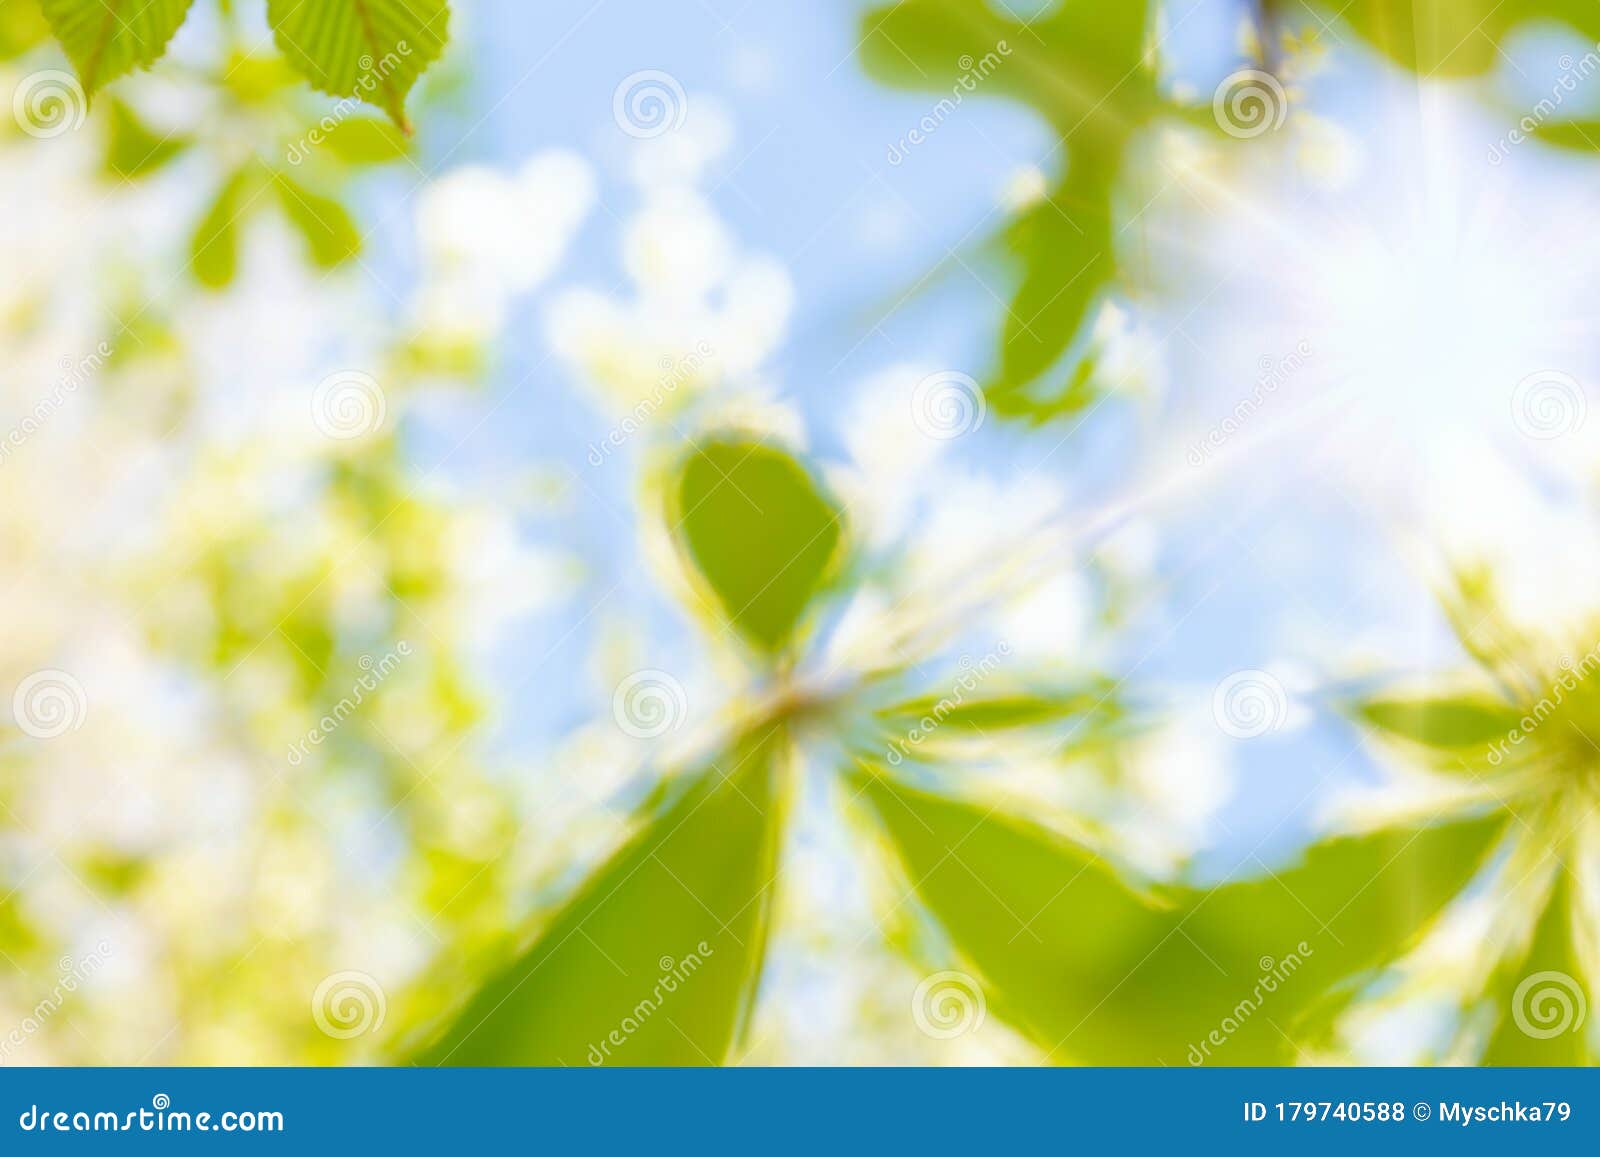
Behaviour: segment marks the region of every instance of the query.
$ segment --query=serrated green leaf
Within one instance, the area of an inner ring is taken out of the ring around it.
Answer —
[[[193,142],[187,137],[157,132],[144,125],[124,102],[112,100],[109,111],[105,168],[108,173],[126,179],[135,179],[155,172],[186,150]]]
[[[447,0],[268,0],[268,18],[277,42],[289,63],[318,90],[337,97],[358,98],[385,111],[402,130],[409,132],[404,98],[427,67],[440,56],[446,42],[449,11]]]
[[[135,69],[149,66],[159,58],[185,18],[193,0],[41,0],[42,13],[74,66],[86,93],[91,95],[105,84]]]
[[[782,825],[783,773],[788,737],[783,726],[770,726],[746,737],[698,777],[592,876],[525,954],[476,994],[443,1037],[417,1060],[429,1065],[703,1065],[723,1062],[744,1026],[761,974]]]
[[[819,487],[805,466],[785,451],[741,436],[707,440],[685,458],[671,487],[668,516],[691,563],[705,581],[725,617],[751,644],[768,653],[778,652],[788,644],[808,606],[836,563],[842,538],[842,510]]]
[[[200,284],[212,289],[222,289],[231,283],[237,273],[239,242],[242,221],[250,211],[252,202],[248,194],[254,167],[248,163],[236,170],[226,179],[197,226],[191,240],[191,269]]]
[[[1278,1064],[1295,1060],[1292,1034],[1297,1021],[1336,985],[1394,958],[1473,874],[1503,821],[1491,818],[1331,841],[1312,848],[1301,865],[1217,888],[1167,888],[1141,896],[1086,850],[1041,827],[998,811],[920,791],[872,773],[861,784],[921,900],[979,976],[990,1007],[1038,1043],[1050,1061],[1104,1064]]]
[[[1356,714],[1369,725],[1391,735],[1425,746],[1442,749],[1464,749],[1483,748],[1504,737],[1518,726],[1520,712],[1513,706],[1487,696],[1459,695],[1460,696],[1374,699],[1358,705]]]
[[[313,263],[321,268],[332,268],[348,260],[360,252],[362,244],[361,233],[347,210],[336,200],[313,192],[281,172],[273,173],[273,184],[285,214],[305,240]]]

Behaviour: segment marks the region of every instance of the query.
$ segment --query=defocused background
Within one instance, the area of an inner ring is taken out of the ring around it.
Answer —
[[[0,120],[0,426],[0,684],[12,715],[0,735],[0,1035],[5,1064],[338,1063],[399,1059],[616,843],[659,773],[719,720],[747,672],[705,640],[662,543],[653,471],[665,447],[720,421],[782,434],[848,502],[854,535],[937,608],[950,581],[1052,526],[1065,543],[1040,581],[988,601],[943,642],[945,657],[1015,650],[1037,669],[1128,682],[1150,723],[1114,788],[1088,792],[1018,763],[1006,785],[1045,816],[1088,813],[1127,861],[1153,879],[1219,880],[1291,859],[1355,793],[1389,790],[1386,759],[1347,717],[1346,702],[1376,681],[1458,672],[1467,662],[1437,595],[1462,560],[1495,568],[1508,616],[1557,655],[1582,655],[1599,547],[1588,508],[1598,422],[1583,422],[1594,364],[1594,159],[1506,132],[1556,91],[1569,121],[1600,108],[1581,37],[1537,21],[1498,42],[1501,60],[1479,77],[1399,69],[1338,20],[1285,6],[1292,37],[1262,46],[1253,4],[1181,0],[1157,5],[1155,74],[1175,109],[1140,129],[1114,197],[1119,284],[1094,305],[1095,402],[1050,423],[975,416],[931,439],[912,408],[930,374],[985,379],[1013,289],[999,233],[1062,173],[1056,131],[997,82],[934,114],[937,95],[888,87],[862,67],[866,5],[456,0],[446,55],[412,94],[409,141],[367,109],[325,142],[314,131],[332,104],[281,69],[256,6],[198,6],[158,67],[113,85],[65,124]],[[786,851],[786,878],[748,1062],[1033,1061],[1041,1052],[995,1018],[956,1041],[918,1031],[902,1009],[921,973],[872,935],[881,901],[825,788],[826,755],[814,755]],[[1268,63],[1286,91],[1283,121],[1267,133],[1215,131],[1212,94],[1229,73]],[[616,689],[637,671],[669,672],[683,699],[665,738],[617,726]],[[17,93],[65,61],[12,2],[0,88]],[[1425,1032],[1396,1021],[1346,1043],[1357,1059],[1415,1060]],[[1264,702],[1270,726],[1219,719],[1219,698],[1241,678]],[[992,11],[1026,25],[1052,8],[993,0]],[[842,648],[845,599],[819,633]],[[939,684],[941,665],[914,651],[900,657]]]

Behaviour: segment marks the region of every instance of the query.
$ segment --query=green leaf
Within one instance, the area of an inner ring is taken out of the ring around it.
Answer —
[[[293,67],[318,90],[336,97],[358,98],[385,111],[402,131],[411,131],[404,108],[406,95],[426,68],[440,55],[446,42],[449,12],[447,0],[268,0],[268,18],[278,46]]]
[[[191,268],[198,281],[210,289],[221,289],[231,284],[237,272],[240,227],[255,203],[250,191],[253,183],[253,163],[247,162],[226,179],[196,228],[191,241]]]
[[[990,1007],[1034,1040],[1051,1061],[1102,1064],[1275,1064],[1293,1061],[1295,1023],[1335,986],[1394,958],[1472,876],[1502,821],[1478,820],[1329,841],[1310,850],[1301,865],[1215,888],[1179,887],[1141,895],[1086,850],[1021,818],[900,785],[881,775],[870,775],[862,786],[921,900],[979,976]]]
[[[192,141],[186,137],[158,133],[143,124],[123,101],[111,101],[105,165],[107,173],[126,179],[136,179],[157,171],[190,147]]]
[[[417,1060],[430,1065],[698,1065],[722,1063],[748,1019],[762,969],[782,825],[787,733],[780,725],[748,735],[696,779],[593,875],[523,955],[475,996],[441,1039]]]
[[[959,700],[951,694],[931,695],[893,705],[877,713],[886,722],[893,723],[897,721],[915,723],[930,720],[942,727],[958,731],[984,733],[1054,724],[1095,711],[1112,717],[1120,713],[1119,706],[1111,697],[1113,686],[1109,684],[1052,693],[1035,692],[1006,694]]]
[[[86,93],[91,95],[103,85],[135,69],[154,64],[184,20],[193,0],[40,0],[44,16],[75,68]]]
[[[726,437],[702,443],[681,463],[667,511],[686,553],[728,619],[748,641],[767,653],[777,652],[789,643],[803,614],[836,562],[842,537],[842,510],[820,489],[804,465],[783,450],[743,437]]]
[[[1520,25],[1537,22],[1564,24],[1581,33],[1590,44],[1600,40],[1600,9],[1584,0],[1350,0],[1322,0],[1320,6],[1331,16],[1342,18],[1361,36],[1401,66],[1429,77],[1471,76],[1496,68],[1505,59],[1499,46]]]
[[[1579,151],[1600,152],[1600,121],[1587,120],[1542,123],[1535,128],[1534,135],[1538,140],[1557,147]]]
[[[1115,167],[1074,169],[1065,184],[1007,228],[1006,246],[1022,264],[1022,278],[1008,309],[1002,332],[1000,368],[987,387],[987,399],[999,415],[1040,421],[1079,412],[1085,405],[1083,366],[1058,390],[1040,389],[1034,384],[1053,367],[1088,320],[1093,306],[1117,273],[1112,236],[1111,201]]]
[[[1299,1044],[1325,1036],[1326,1018],[1349,1003],[1361,986],[1415,945],[1443,908],[1471,884],[1507,827],[1508,816],[1499,810],[1489,815],[1382,829],[1367,834],[1331,838],[1308,848],[1299,863],[1274,869],[1256,859],[1238,870],[1255,876],[1212,889],[1190,887],[1173,892],[1181,935],[1191,937],[1227,977],[1211,966],[1199,999],[1209,1032],[1253,993],[1267,956],[1280,970],[1293,954],[1301,958],[1293,975],[1260,1001],[1258,1012],[1220,1046],[1198,1035],[1207,1062],[1229,1064],[1297,1060]],[[1150,978],[1171,1002],[1186,982],[1181,973],[1170,971]]]
[[[1094,306],[1117,276],[1112,198],[1125,153],[1136,132],[1164,107],[1145,56],[1146,4],[1067,0],[1026,24],[1008,19],[989,0],[905,0],[865,14],[860,54],[869,72],[891,83],[936,93],[953,111],[968,93],[1003,95],[1026,102],[1049,123],[1065,147],[1065,178],[1007,228],[1004,241],[1021,274],[1004,322],[997,370],[986,385],[988,401],[997,414],[1038,423],[1077,412],[1089,403],[1089,367],[1057,368],[1092,317]],[[920,147],[940,148],[937,136]]]
[[[1491,697],[1478,695],[1371,700],[1358,705],[1357,713],[1366,723],[1384,732],[1425,746],[1442,749],[1480,748],[1505,738],[1509,732],[1517,728],[1520,713],[1512,706]]]
[[[1574,933],[1575,912],[1567,868],[1561,865],[1525,953],[1498,970],[1487,992],[1496,1025],[1481,1062],[1488,1066],[1570,1066],[1594,1064],[1596,1060],[1585,1033],[1597,994],[1577,950]]]
[[[406,159],[409,149],[406,137],[387,122],[369,117],[353,117],[339,122],[324,135],[320,143],[339,159],[349,164],[363,166],[386,164]]]
[[[346,209],[336,200],[310,191],[281,172],[275,172],[272,179],[281,205],[290,221],[306,241],[313,263],[321,268],[332,268],[348,260],[360,252],[362,241],[361,233]]]
[[[35,46],[50,31],[39,11],[36,0],[0,0],[0,60],[13,59]]]

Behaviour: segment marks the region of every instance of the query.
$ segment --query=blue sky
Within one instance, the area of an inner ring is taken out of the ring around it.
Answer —
[[[854,55],[864,4],[786,5],[708,0],[661,5],[552,0],[534,6],[501,0],[475,5],[463,32],[473,51],[473,112],[489,110],[450,159],[511,165],[553,145],[579,150],[600,167],[602,211],[592,216],[553,284],[619,285],[616,222],[634,208],[634,194],[622,176],[623,139],[610,112],[620,78],[645,68],[670,72],[694,103],[713,98],[730,113],[737,133],[732,150],[710,174],[710,197],[743,246],[777,256],[795,279],[796,303],[787,341],[768,368],[806,419],[811,443],[823,456],[838,455],[840,411],[855,382],[903,359],[959,368],[982,378],[1009,288],[1002,271],[978,251],[1005,217],[993,210],[1010,175],[1051,152],[1047,130],[1022,108],[997,100],[972,101],[898,166],[886,152],[929,107],[927,95],[887,89],[867,79]],[[1391,622],[1403,568],[1386,557],[1390,544],[1336,497],[1263,509],[1236,526],[1231,544],[1184,517],[1237,503],[1278,480],[1257,477],[1239,491],[1213,490],[1165,519],[1167,608],[1132,636],[1144,678],[1206,687],[1231,671],[1273,662],[1283,621],[1297,611],[1319,616],[1325,624]],[[1217,867],[1232,866],[1231,849],[1261,845],[1270,858],[1302,840],[1319,786],[1375,774],[1346,723],[1320,711],[1309,726],[1236,747],[1241,786],[1218,840]],[[582,472],[585,447],[611,425],[541,346],[543,291],[522,302],[509,327],[497,389],[522,381],[495,422],[475,437],[467,461],[476,469],[536,462]],[[539,690],[509,706],[502,739],[535,746],[593,714],[594,704],[566,673],[582,665],[594,638],[577,609],[530,623],[508,641],[502,659]],[[622,581],[617,603],[651,614],[664,648],[693,646],[694,639],[639,564],[633,539],[597,512],[596,502],[626,509],[634,483],[627,471],[605,471],[562,517],[534,521],[530,531],[578,550],[598,582]],[[985,465],[1024,464],[1069,479],[1078,493],[1112,493],[1124,479],[1127,419],[1113,410],[1063,443],[1056,433],[1025,434],[991,425],[960,452]],[[1362,131],[1382,113],[1406,118],[1417,84],[1377,65],[1347,44],[1316,84],[1316,111]],[[1238,64],[1237,3],[1169,5],[1175,75],[1202,96]],[[1554,54],[1550,38],[1528,37],[1516,53],[1522,75],[1500,83],[1497,97],[1517,108],[1519,93],[1540,94]],[[1441,630],[1426,601],[1408,590],[1397,599],[1416,610],[1409,656],[1417,667],[1439,662]],[[1242,537],[1302,554],[1271,574],[1237,544]],[[1199,372],[1177,386],[1215,404],[1240,392]],[[962,259],[892,311],[887,308],[955,249]],[[1537,172],[1553,163],[1526,150],[1515,160]],[[1282,353],[1281,342],[1264,340],[1258,354]]]

